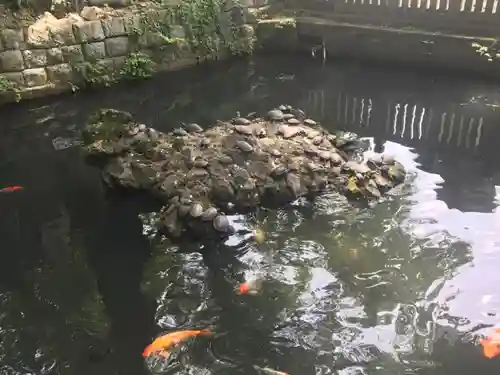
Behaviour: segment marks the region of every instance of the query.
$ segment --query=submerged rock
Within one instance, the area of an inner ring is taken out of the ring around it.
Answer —
[[[146,190],[166,203],[157,226],[167,235],[173,237],[189,235],[224,237],[234,232],[226,214],[254,210],[261,206],[283,206],[301,197],[309,197],[333,190],[341,192],[352,198],[373,200],[405,180],[405,171],[401,164],[389,156],[374,156],[365,163],[351,157],[357,136],[351,133],[331,134],[311,119],[282,122],[285,111],[299,118],[306,118],[301,110],[282,106],[267,113],[267,121],[252,115],[250,121],[239,117],[204,130],[196,124],[190,124],[166,134],[153,130],[145,125],[136,123],[130,114],[112,109],[101,110],[91,116],[83,135],[85,151],[102,171],[103,179],[110,186]]]

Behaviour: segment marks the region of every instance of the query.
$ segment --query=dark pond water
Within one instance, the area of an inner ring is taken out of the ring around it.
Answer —
[[[500,89],[492,84],[344,64],[323,66],[315,61],[271,58],[201,68],[158,77],[152,81],[0,108],[0,186],[21,185],[25,190],[0,197],[0,374],[147,374],[151,371],[192,374],[257,374],[252,365],[277,369],[293,375],[328,374],[425,374],[429,375],[494,374],[500,371],[499,359],[486,360],[472,333],[489,333],[500,317],[500,197],[499,116]],[[300,107],[328,127],[352,130],[371,140],[372,149],[396,155],[412,173],[408,184],[371,209],[355,208],[333,195],[278,211],[262,211],[253,217],[234,217],[238,226],[265,228],[267,239],[263,246],[236,235],[224,244],[172,246],[152,235],[146,219],[157,207],[143,197],[110,194],[103,190],[97,171],[85,165],[75,146],[60,150],[61,141],[76,138],[89,112],[104,106],[132,111],[140,120],[164,131],[189,120],[205,125],[217,119],[233,117],[236,112],[264,111],[283,102]],[[160,362],[149,368],[140,354],[156,335],[174,329],[211,327],[218,335],[185,346],[169,369]],[[261,295],[237,297],[232,289],[248,275],[265,272],[268,280]]]

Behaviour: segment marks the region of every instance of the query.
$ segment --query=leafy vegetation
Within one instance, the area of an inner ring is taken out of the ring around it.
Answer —
[[[121,78],[128,80],[147,79],[152,77],[156,70],[155,64],[148,55],[141,52],[137,52],[135,53],[131,53],[126,59],[123,67],[120,73]]]
[[[124,80],[130,80],[147,79],[152,77],[156,70],[156,65],[147,54],[140,52],[135,52],[128,55],[125,59],[123,67],[120,71],[116,71],[113,65],[110,66],[109,61],[100,60],[88,61],[78,64],[74,68],[78,74],[82,79],[82,83],[87,87],[108,87],[117,82]],[[74,85],[73,91],[78,90],[78,86]]]
[[[15,97],[15,100],[17,101],[21,100],[19,90],[16,84],[8,79],[4,76],[0,75],[0,94],[9,92],[14,93]]]
[[[192,52],[201,57],[217,55],[225,50],[235,55],[248,54],[252,52],[252,39],[246,26],[237,24],[231,20],[233,11],[238,12],[237,2],[233,9],[226,9],[224,0],[185,0],[175,6],[169,6],[161,2],[164,0],[158,0],[165,12],[150,12],[143,14],[141,28],[139,32],[143,34],[152,34],[158,36],[167,44],[176,42],[183,39],[187,42]],[[186,33],[182,38],[175,35],[172,25],[181,25]]]

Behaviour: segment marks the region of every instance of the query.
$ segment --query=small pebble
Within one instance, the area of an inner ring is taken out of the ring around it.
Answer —
[[[252,122],[245,118],[236,118],[233,120],[233,124],[238,125],[248,125]]]
[[[203,207],[201,204],[197,203],[193,204],[189,213],[193,218],[197,218],[201,216],[203,212]]]
[[[174,128],[173,134],[177,136],[184,136],[188,134],[186,130],[180,128],[176,128],[175,130]]]
[[[317,124],[314,120],[310,119],[305,119],[304,122],[304,124],[311,126],[313,126]]]
[[[236,144],[237,147],[241,150],[245,152],[251,152],[253,151],[253,147],[247,142],[243,141],[237,141]]]
[[[186,130],[192,133],[201,133],[203,130],[203,128],[197,124],[195,123],[192,123],[185,125]]]
[[[194,167],[199,168],[203,168],[207,167],[208,163],[208,161],[200,159],[196,160],[195,159],[194,166]]]

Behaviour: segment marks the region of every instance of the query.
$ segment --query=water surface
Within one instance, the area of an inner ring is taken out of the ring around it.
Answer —
[[[266,366],[293,374],[405,374],[456,375],[500,371],[498,360],[484,360],[471,332],[486,333],[499,322],[500,240],[500,172],[498,152],[500,94],[497,85],[406,71],[389,71],[350,64],[328,64],[288,58],[236,62],[159,76],[148,82],[0,107],[0,185],[24,185],[25,191],[0,195],[0,307],[0,374],[147,374],[151,372],[141,356],[142,349],[158,334],[177,329],[210,327],[220,335],[185,346],[179,354],[180,365],[165,368],[165,373],[208,374],[256,374],[253,365]],[[166,132],[181,122],[196,122],[206,127],[215,120],[253,111],[263,112],[283,102],[301,107],[331,130],[338,128],[355,131],[368,139],[373,150],[386,152],[399,158],[411,172],[408,183],[371,209],[356,208],[334,194],[277,211],[260,210],[255,216],[235,217],[237,225],[250,228],[258,224],[266,229],[267,241],[261,248],[243,236],[235,236],[223,244],[185,244],[177,247],[153,236],[147,223],[148,214],[158,207],[145,197],[110,193],[103,189],[98,172],[84,163],[76,147],[63,148],[76,139],[89,113],[104,106],[130,111],[140,120]],[[233,287],[255,272],[269,277],[262,295],[237,297]]]

